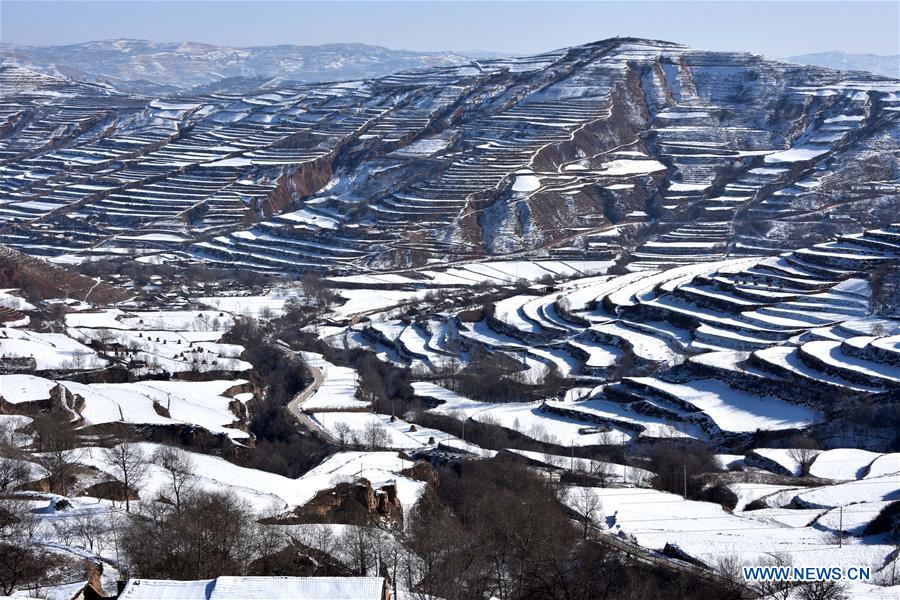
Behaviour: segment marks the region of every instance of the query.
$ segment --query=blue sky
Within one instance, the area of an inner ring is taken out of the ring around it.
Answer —
[[[663,39],[711,50],[745,50],[775,57],[831,50],[859,53],[897,54],[900,1],[876,1],[676,1],[531,1],[346,2],[240,1],[88,1],[0,0],[0,40],[18,44],[47,45],[126,37],[162,41],[193,41],[235,46],[358,42],[419,51],[450,50],[480,50],[507,53],[532,53],[623,35]]]

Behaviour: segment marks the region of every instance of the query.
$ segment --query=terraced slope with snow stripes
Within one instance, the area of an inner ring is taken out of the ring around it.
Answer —
[[[900,210],[895,152],[900,138],[900,82],[774,62],[746,54],[701,52],[666,42],[619,38],[539,55],[411,71],[363,81],[298,85],[243,95],[220,93],[151,100],[129,97],[100,86],[75,83],[5,66],[0,74],[0,243],[34,254],[77,260],[96,256],[177,251],[218,264],[279,272],[318,270],[345,274],[421,266],[440,259],[460,261],[513,254],[530,259],[623,259],[631,270],[655,270],[744,256],[764,256],[798,247],[798,240],[854,233],[877,226]]]
[[[518,366],[517,380],[539,384],[552,370],[568,382],[555,398],[548,398],[542,408],[550,414],[604,427],[629,439],[639,436],[745,441],[760,431],[803,429],[818,423],[838,400],[873,398],[900,391],[900,321],[871,316],[868,274],[874,267],[900,265],[900,223],[888,227],[770,257],[735,258],[666,269],[573,279],[544,294],[535,290],[496,300],[473,322],[471,308],[461,307],[432,314],[420,309],[415,318],[363,321],[330,338],[328,343],[368,346],[386,360],[411,367],[419,378],[446,372],[448,366],[465,366],[472,356],[494,355],[501,361]]]

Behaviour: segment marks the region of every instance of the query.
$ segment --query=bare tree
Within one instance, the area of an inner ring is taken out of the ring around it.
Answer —
[[[390,441],[390,436],[381,424],[377,421],[373,419],[363,428],[362,437],[365,444],[369,449],[375,449],[387,447]]]
[[[31,474],[31,470],[28,463],[23,460],[24,456],[15,443],[15,430],[12,420],[0,422],[0,491],[13,490],[27,482]]]
[[[199,579],[225,575],[247,575],[256,554],[257,525],[254,514],[248,503],[228,493],[196,491],[184,502],[180,513],[175,511],[173,506],[156,502],[146,502],[128,520],[121,539],[124,553],[137,576],[179,579]]]
[[[333,428],[339,445],[341,450],[345,450],[347,445],[350,441],[351,437],[351,429],[347,423],[341,421],[335,424]]]
[[[572,498],[572,508],[582,516],[582,520],[583,526],[582,531],[583,539],[587,539],[589,530],[598,512],[602,511],[602,501],[598,495],[590,488],[583,487],[577,489]]]
[[[316,308],[321,309],[325,308],[339,297],[328,285],[326,281],[318,274],[314,272],[306,272],[301,279],[301,283],[305,296]]]
[[[611,464],[601,461],[595,461],[591,463],[590,474],[600,482],[601,487],[605,487],[608,482],[612,480],[615,474]]]
[[[791,600],[792,597],[799,584],[797,581],[773,579],[760,581],[755,585],[755,589],[761,597],[770,600]],[[786,554],[776,553],[765,563],[771,566],[790,566],[792,563],[790,556]]]
[[[50,413],[34,420],[36,450],[41,453],[38,460],[39,464],[47,470],[51,490],[62,495],[68,495],[70,481],[74,467],[80,456],[78,445],[79,440],[70,422],[64,413],[55,410]]]
[[[0,502],[0,591],[4,595],[11,595],[16,589],[20,589],[24,586],[41,582],[52,566],[52,561],[47,554],[36,549],[34,544],[38,527],[38,519],[25,502],[12,499],[5,499]]]
[[[195,467],[193,459],[187,452],[179,448],[168,446],[159,448],[154,454],[152,461],[166,472],[168,493],[172,496],[168,498],[174,505],[176,512],[181,512],[183,501],[193,490],[196,485]]]
[[[828,580],[802,583],[798,587],[798,598],[801,600],[844,600],[847,598],[844,587],[838,581]]]
[[[720,557],[713,566],[713,570],[718,576],[719,581],[724,589],[728,591],[726,597],[736,599],[745,599],[756,598],[755,594],[751,596],[752,592],[747,586],[742,574],[742,562],[738,556],[732,554],[728,554]]]
[[[73,515],[53,524],[54,529],[67,546],[74,542],[92,553],[100,554],[104,551],[106,539],[106,533],[100,525],[101,521],[97,516],[88,512],[78,512]]]
[[[103,449],[103,460],[113,469],[113,475],[124,487],[124,492],[126,512],[130,512],[130,491],[140,485],[147,475],[147,458],[141,447],[137,444],[128,440],[123,440],[117,445]]]
[[[789,442],[792,447],[787,452],[788,456],[797,463],[801,476],[805,476],[809,475],[811,466],[819,452],[816,442],[810,438],[798,435],[791,438]]]

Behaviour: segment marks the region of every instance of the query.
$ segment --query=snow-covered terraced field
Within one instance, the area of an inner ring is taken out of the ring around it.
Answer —
[[[641,555],[676,555],[710,568],[734,556],[747,565],[784,553],[796,564],[870,565],[882,581],[897,565],[896,543],[868,527],[900,499],[895,409],[900,386],[900,317],[896,302],[900,233],[896,151],[900,144],[900,82],[870,75],[792,65],[742,53],[704,52],[661,41],[616,38],[533,57],[486,59],[346,82],[300,83],[274,79],[258,90],[195,92],[154,99],[6,65],[0,68],[4,97],[0,115],[0,262],[15,264],[15,250],[102,273],[110,260],[124,268],[108,278],[128,282],[137,295],[115,305],[88,305],[90,291],[51,307],[13,289],[0,288],[0,413],[21,428],[9,438],[26,449],[39,435],[30,426],[53,407],[69,417],[86,448],[79,460],[96,480],[112,474],[97,447],[126,432],[150,439],[190,439],[226,456],[282,446],[253,438],[249,424],[265,390],[237,339],[244,314],[258,318],[263,341],[304,360],[313,381],[282,412],[309,445],[332,455],[298,479],[237,466],[220,456],[193,453],[201,489],[229,489],[257,510],[290,510],[340,483],[366,478],[376,487],[393,483],[407,517],[428,486],[403,473],[417,457],[439,462],[516,459],[569,490],[564,499],[575,512],[586,496],[595,497],[594,530]],[[198,294],[189,278],[197,263],[223,269],[222,281]],[[165,474],[152,464],[138,503],[155,496]],[[223,292],[231,273],[276,284]],[[655,461],[684,448],[697,454],[654,475]],[[871,585],[850,590],[866,598],[894,592]],[[73,512],[110,509],[74,498]],[[129,273],[164,272],[145,286]],[[335,298],[315,299],[316,283],[332,288]],[[303,274],[302,294],[289,281]]]
[[[729,257],[765,255],[798,246],[806,219],[814,219],[831,233],[852,233],[822,214],[852,212],[857,223],[878,226],[875,215],[854,205],[875,196],[889,214],[897,187],[876,177],[877,167],[862,175],[850,166],[878,156],[881,131],[896,129],[895,81],[785,64],[746,54],[705,52],[661,41],[612,39],[540,56],[478,61],[478,67],[455,65],[350,82],[278,85],[244,93],[182,94],[176,99],[129,96],[112,88],[41,75],[13,65],[2,67],[12,104],[30,115],[0,141],[0,222],[7,224],[0,241],[27,252],[78,261],[132,251],[147,255],[182,250],[211,263],[280,272],[318,270],[353,278],[383,277],[360,269],[419,268],[410,280],[441,285],[574,274],[581,260],[614,263],[632,226],[659,225],[650,235],[640,237],[626,269],[650,271],[713,262]],[[524,253],[521,269],[504,270],[471,260]],[[460,264],[444,269],[435,265],[446,258]],[[794,128],[798,112],[809,113],[801,127]],[[742,77],[750,72],[756,79],[751,91]],[[858,243],[848,235],[834,249]],[[821,250],[802,258],[818,264]]]
[[[876,232],[855,237],[857,247],[822,244],[770,258],[743,258],[694,264],[667,270],[578,278],[544,289],[509,294],[488,306],[486,316],[473,322],[448,309],[429,316],[427,327],[420,317],[380,320],[354,326],[366,335],[356,341],[373,346],[383,357],[425,375],[445,369],[450,355],[463,367],[474,350],[501,357],[518,366],[520,380],[536,384],[553,372],[574,386],[594,388],[577,398],[565,397],[563,388],[542,407],[527,405],[501,406],[449,398],[437,411],[448,411],[461,401],[466,418],[496,420],[502,425],[533,439],[542,426],[563,444],[620,443],[640,437],[748,440],[764,431],[798,431],[821,424],[830,399],[835,393],[852,398],[886,394],[900,388],[895,337],[900,321],[869,317],[871,288],[865,277],[873,261],[886,266],[900,261],[900,243],[886,243]],[[612,435],[576,435],[578,421],[583,429],[608,428]],[[865,241],[878,239],[878,249],[861,253]],[[798,265],[814,256],[820,270]],[[342,334],[331,335],[328,343],[341,344]],[[883,229],[900,232],[900,224]]]
[[[647,489],[622,488],[618,489],[587,488],[589,492],[598,495],[602,513],[594,517],[599,528],[648,548],[662,551],[667,543],[694,559],[713,567],[729,557],[737,557],[743,564],[762,564],[766,559],[779,554],[790,556],[794,565],[852,564],[869,566],[875,574],[885,567],[890,568],[891,545],[845,537],[842,546],[838,546],[835,530],[823,525],[832,522],[830,518],[820,520],[820,526],[809,526],[816,516],[803,510],[773,509],[756,516],[757,511],[730,513],[717,504],[687,500],[673,494]],[[876,491],[865,495],[874,507],[856,506],[844,510],[848,518],[858,514],[866,521],[879,504],[873,499],[881,496]],[[568,497],[571,506],[577,511],[577,493]]]

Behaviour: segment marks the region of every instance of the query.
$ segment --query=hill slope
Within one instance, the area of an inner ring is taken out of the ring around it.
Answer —
[[[93,255],[182,250],[206,260],[278,271],[318,269],[342,272],[415,267],[434,261],[515,255],[549,258],[619,259],[637,269],[776,252],[885,224],[900,211],[896,149],[900,146],[900,82],[858,72],[848,73],[776,62],[748,54],[698,51],[666,42],[619,38],[539,55],[417,70],[346,83],[289,85],[247,94],[202,94],[150,101],[6,67],[0,82],[16,93],[5,106],[0,172],[3,176],[0,242],[31,253]]]
[[[189,42],[181,43],[160,43],[143,40],[119,39],[58,46],[34,47],[5,44],[0,49],[4,63],[17,64],[53,75],[63,75],[86,81],[107,81],[120,89],[148,93],[183,90],[230,78],[270,79],[276,77],[286,80],[307,81],[335,80],[385,75],[400,70],[423,67],[465,63],[470,59],[455,53],[425,53],[397,50],[363,44],[285,45],[238,48]]]
[[[900,55],[855,54],[833,51],[785,57],[787,61],[799,64],[814,65],[835,69],[868,71],[875,74],[896,78],[900,76]]]

